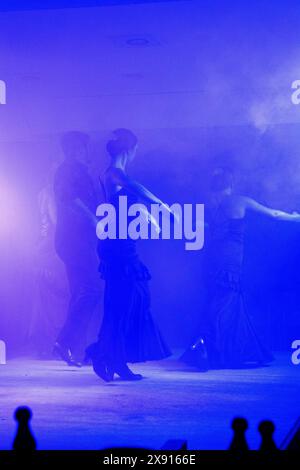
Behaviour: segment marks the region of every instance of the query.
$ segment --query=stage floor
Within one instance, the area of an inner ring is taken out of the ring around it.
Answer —
[[[190,370],[174,359],[159,362],[136,365],[133,369],[144,374],[145,380],[135,383],[116,381],[110,384],[103,383],[93,372],[90,366],[79,369],[70,368],[57,361],[36,361],[28,359],[15,359],[0,367],[0,449],[10,449],[15,430],[13,415],[15,408],[20,405],[29,405],[34,413],[32,427],[37,439],[39,449],[98,449],[110,446],[144,446],[159,449],[167,439],[186,438],[190,449],[227,449],[231,438],[230,422],[234,416],[244,416],[250,421],[250,427],[247,435],[251,449],[258,446],[259,438],[256,428],[260,419],[273,419],[276,425],[275,440],[280,443],[300,414],[299,405],[300,366],[292,366],[289,355],[280,355],[271,366],[259,369],[216,371],[201,373]]]

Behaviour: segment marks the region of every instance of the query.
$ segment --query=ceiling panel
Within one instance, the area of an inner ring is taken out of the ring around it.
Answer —
[[[25,0],[1,0],[0,5],[0,11],[21,11],[28,10],[51,9],[91,7],[110,6],[117,5],[134,4],[172,2],[177,0]],[[188,0],[179,0],[182,1],[190,1]]]
[[[300,120],[299,109],[291,103],[290,83],[300,77],[299,60],[300,46],[297,9],[293,6],[264,3],[260,1],[255,9],[241,4],[234,8],[225,1],[193,1],[185,2],[158,2],[91,8],[59,10],[17,11],[0,14],[0,78],[7,83],[7,104],[0,107],[0,140],[46,133],[56,133],[75,126],[86,129],[110,128],[130,125],[136,128],[155,128],[240,124],[252,122],[263,127],[266,122],[296,122]]]

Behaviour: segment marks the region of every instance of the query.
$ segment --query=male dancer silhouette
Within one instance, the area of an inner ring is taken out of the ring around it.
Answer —
[[[65,157],[63,162],[57,170],[54,179],[54,191],[57,209],[57,219],[55,241],[57,252],[65,265],[71,296],[66,321],[58,337],[53,350],[69,365],[80,367],[81,365],[74,357],[74,351],[79,350],[84,338],[90,318],[99,300],[99,293],[100,289],[98,267],[99,262],[97,254],[96,219],[97,196],[93,181],[88,171],[89,159],[89,136],[81,132],[74,131],[64,134],[61,144]]]

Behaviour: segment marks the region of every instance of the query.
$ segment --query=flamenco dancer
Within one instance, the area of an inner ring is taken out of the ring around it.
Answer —
[[[52,351],[70,366],[81,367],[81,363],[78,359],[86,345],[85,338],[89,322],[98,305],[101,294],[101,283],[98,273],[99,261],[97,251],[97,238],[95,232],[97,221],[95,214],[98,203],[97,191],[89,172],[90,158],[90,137],[84,133],[76,131],[71,131],[64,134],[61,142],[65,159],[57,169],[54,178],[54,191],[57,213],[57,220],[55,234],[55,243],[56,251],[65,266],[70,292],[70,300],[66,320],[59,334]]]
[[[150,296],[148,284],[150,276],[147,268],[140,260],[136,251],[136,242],[131,239],[116,239],[99,240],[99,252],[101,261],[100,270],[102,277],[105,281],[104,308],[104,315],[97,342],[88,347],[86,351],[86,359],[91,359],[95,373],[104,380],[108,382],[113,380],[115,373],[123,380],[141,380],[144,376],[133,373],[127,364],[152,360],[158,360],[169,356],[170,352],[154,323],[150,309]],[[111,158],[111,162],[104,176],[104,187],[107,201],[115,206],[118,221],[119,196],[127,196],[128,206],[135,203],[139,200],[150,203],[164,204],[141,184],[131,179],[127,174],[127,166],[135,157],[137,146],[137,138],[131,131],[124,129],[114,130],[115,139],[108,142],[107,150]]]
[[[281,221],[295,221],[300,222],[300,215],[295,213],[291,214],[266,207],[250,198],[235,194],[231,170],[220,168],[215,171],[211,183],[211,188],[213,199],[211,219],[209,223],[211,234],[210,246],[211,278],[211,288],[208,312],[208,326],[204,335],[204,342],[199,339],[197,343],[199,349],[206,347],[208,368],[240,368],[263,365],[273,360],[272,356],[260,341],[245,310],[241,285],[241,278],[243,263],[245,216],[248,211],[253,211]],[[192,347],[182,358],[188,362],[192,362],[195,358]]]

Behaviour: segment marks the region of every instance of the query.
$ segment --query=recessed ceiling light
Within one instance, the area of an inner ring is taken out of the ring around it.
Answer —
[[[111,39],[112,39],[115,46],[120,47],[151,47],[160,46],[161,42],[149,34],[129,34],[131,35],[126,35],[112,36]]]
[[[133,38],[127,39],[126,44],[130,46],[139,47],[143,47],[148,46],[150,45],[150,41],[147,38],[143,37],[137,37]]]

